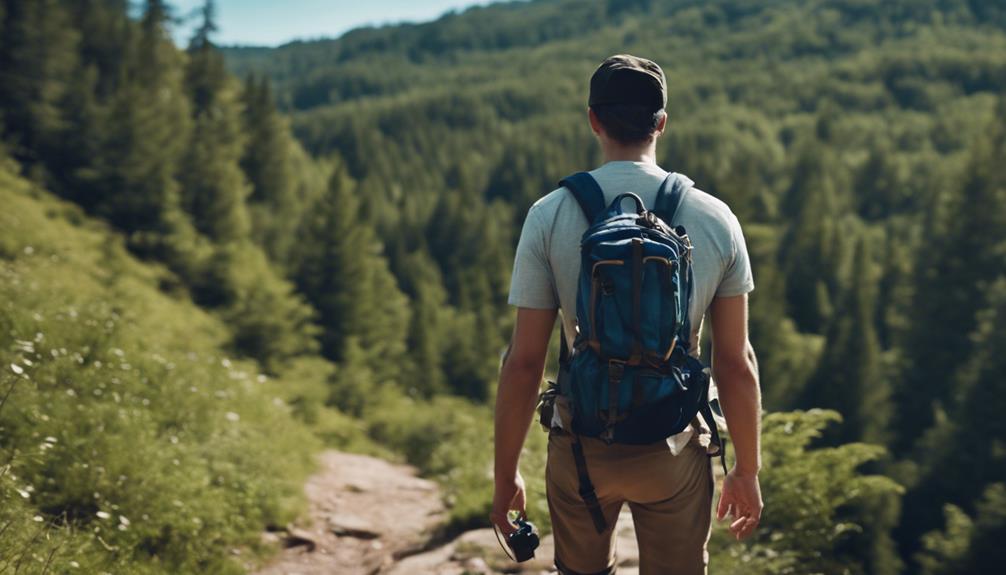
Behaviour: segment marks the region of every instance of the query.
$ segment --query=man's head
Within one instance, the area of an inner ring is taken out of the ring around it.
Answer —
[[[590,86],[589,105],[593,118],[610,140],[622,145],[638,145],[650,143],[656,134],[662,131],[666,116],[665,109],[667,98],[665,76],[660,67],[650,60],[625,54],[608,57],[591,76]]]

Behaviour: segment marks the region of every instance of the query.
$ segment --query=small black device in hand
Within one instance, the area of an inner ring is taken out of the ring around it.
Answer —
[[[519,518],[513,523],[517,526],[518,530],[508,536],[508,545],[513,550],[515,562],[523,562],[532,559],[540,541],[538,531],[535,525],[523,518]]]

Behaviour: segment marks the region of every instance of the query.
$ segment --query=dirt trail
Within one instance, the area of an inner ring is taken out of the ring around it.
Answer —
[[[444,521],[445,512],[439,488],[433,482],[417,477],[412,468],[369,457],[326,450],[319,457],[320,468],[307,482],[305,489],[309,504],[308,512],[284,533],[266,534],[267,538],[286,547],[272,564],[259,571],[257,575],[352,575],[377,573],[395,562],[395,556],[422,548],[433,529]]]
[[[416,476],[416,469],[365,456],[326,451],[319,456],[319,471],[309,479],[305,487],[310,506],[306,514],[284,532],[264,534],[266,539],[284,548],[272,562],[254,575],[493,575],[501,573],[543,574],[554,572],[551,567],[553,548],[551,537],[544,538],[534,560],[518,565],[507,559],[499,548],[491,529],[469,531],[450,541],[437,546],[431,545],[431,539],[446,518],[441,492],[435,483]],[[623,513],[618,526],[619,574],[636,574],[637,554],[634,535],[627,515]]]

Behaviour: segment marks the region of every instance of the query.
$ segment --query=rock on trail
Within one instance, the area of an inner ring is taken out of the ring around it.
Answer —
[[[432,531],[444,521],[445,512],[440,491],[434,482],[416,477],[415,470],[407,466],[394,464],[375,458],[326,450],[319,456],[320,468],[307,482],[305,489],[309,507],[307,513],[287,529],[285,534],[265,534],[266,538],[286,546],[271,564],[259,571],[257,575],[349,575],[377,573],[394,562],[395,557],[422,548]]]
[[[407,575],[424,574],[447,575],[493,575],[503,573],[541,574],[552,573],[553,542],[550,536],[544,538],[534,560],[518,565],[507,559],[499,547],[491,528],[468,531],[448,542],[435,546],[432,539],[447,517],[440,490],[434,482],[417,477],[415,468],[370,457],[326,450],[319,456],[320,468],[306,483],[305,492],[308,499],[308,512],[284,531],[263,534],[266,540],[283,548],[273,560],[254,575]],[[620,574],[631,575],[637,573],[638,555],[630,517],[624,511],[617,527]]]

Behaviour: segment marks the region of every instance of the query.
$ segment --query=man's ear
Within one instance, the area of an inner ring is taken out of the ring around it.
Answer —
[[[594,111],[590,108],[588,108],[588,116],[590,125],[593,132],[598,137],[602,136],[603,128],[601,124]]]
[[[655,131],[657,136],[661,135],[664,131],[666,127],[667,120],[667,116],[666,111],[660,119],[657,126]]]

